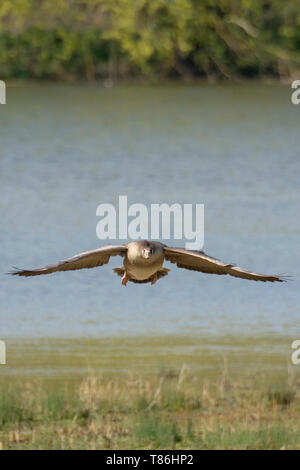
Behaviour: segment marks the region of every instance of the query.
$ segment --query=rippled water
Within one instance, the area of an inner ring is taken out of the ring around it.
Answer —
[[[103,202],[117,204],[119,194],[127,194],[129,203],[205,203],[205,252],[223,260],[264,273],[289,273],[295,280],[285,284],[261,284],[227,277],[205,275],[172,268],[171,273],[154,286],[129,284],[125,289],[110,268],[121,265],[117,258],[102,268],[30,278],[2,276],[0,295],[0,339],[87,338],[91,339],[182,335],[207,338],[222,335],[279,337],[285,335],[295,339],[300,336],[299,312],[300,158],[300,108],[291,104],[290,91],[286,86],[244,85],[230,86],[123,86],[107,89],[100,86],[67,86],[51,85],[8,88],[7,104],[0,109],[1,157],[0,162],[1,272],[6,272],[14,266],[31,268],[41,266],[101,245],[96,236],[96,207]]]

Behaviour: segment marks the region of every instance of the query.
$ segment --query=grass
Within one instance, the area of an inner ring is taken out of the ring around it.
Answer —
[[[299,416],[300,408],[299,379],[295,378],[293,382],[269,383],[262,374],[245,374],[238,379],[231,379],[226,371],[216,379],[209,381],[183,367],[179,373],[165,371],[147,376],[118,374],[114,376],[104,375],[90,375],[76,383],[67,382],[52,386],[32,378],[23,383],[12,382],[0,389],[0,448],[5,449],[300,449],[300,427]]]

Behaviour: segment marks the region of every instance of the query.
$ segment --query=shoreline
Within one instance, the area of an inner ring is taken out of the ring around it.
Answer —
[[[293,81],[300,78],[300,71],[299,74],[291,77],[270,77],[266,76],[262,77],[256,77],[252,79],[237,77],[230,79],[218,79],[214,81],[202,78],[184,79],[159,79],[155,80],[145,79],[141,77],[137,78],[121,79],[112,80],[108,78],[93,80],[79,80],[75,79],[71,81],[70,80],[40,79],[29,78],[25,79],[9,78],[2,78],[6,84],[7,87],[22,87],[26,86],[30,87],[37,86],[59,85],[64,86],[100,86],[107,89],[111,89],[124,86],[127,87],[133,86],[148,87],[167,87],[180,86],[185,87],[189,86],[193,87],[200,86],[233,86],[265,85],[272,86],[276,85],[281,86],[290,86]]]
[[[52,338],[37,339],[23,338],[2,338],[6,343],[6,365],[0,366],[0,371],[2,378],[37,377],[48,379],[66,380],[83,377],[90,371],[97,373],[122,375],[130,373],[149,374],[155,374],[162,371],[169,371],[176,374],[181,368],[185,364],[188,369],[203,376],[217,377],[225,363],[235,376],[239,376],[245,367],[251,370],[260,370],[270,376],[292,373],[297,375],[300,368],[291,364],[291,344],[294,338],[290,336],[269,335],[247,337],[243,335],[205,336],[180,336],[171,335],[159,337],[145,337],[81,338],[56,339]]]

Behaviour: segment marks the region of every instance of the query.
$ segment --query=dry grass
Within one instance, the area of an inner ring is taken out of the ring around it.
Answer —
[[[121,375],[114,377],[90,375],[78,384],[51,387],[33,380],[24,385],[12,384],[0,392],[0,447],[4,449],[181,449],[199,448],[204,449],[281,449],[300,448],[300,426],[298,417],[300,410],[299,382],[295,380],[271,386],[263,375],[246,374],[238,380],[231,380],[226,371],[216,380],[210,381],[190,372],[185,365],[179,373],[168,371],[146,377],[131,375]]]

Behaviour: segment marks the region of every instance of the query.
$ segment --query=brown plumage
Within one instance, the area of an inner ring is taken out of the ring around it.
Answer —
[[[153,284],[159,279],[167,275],[170,270],[162,267],[165,260],[169,261],[177,265],[177,267],[204,273],[223,275],[227,274],[232,276],[255,281],[284,282],[286,278],[275,276],[264,275],[248,271],[231,264],[225,263],[207,255],[202,251],[185,250],[184,248],[174,248],[158,242],[144,240],[142,241],[135,241],[119,246],[110,245],[76,255],[76,256],[61,261],[57,263],[40,268],[31,270],[15,270],[9,274],[21,276],[33,276],[53,273],[59,271],[66,271],[97,267],[108,263],[111,256],[118,255],[124,257],[123,267],[113,269],[117,274],[122,277],[122,284],[126,285],[128,281],[139,283],[146,283],[150,282]]]

